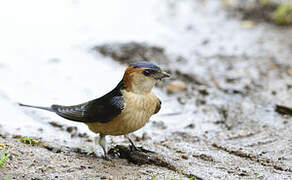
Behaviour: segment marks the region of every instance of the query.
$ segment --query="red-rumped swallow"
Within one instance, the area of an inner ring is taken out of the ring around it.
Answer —
[[[19,103],[20,106],[23,106],[41,109],[53,112],[66,119],[73,121],[85,123],[92,132],[101,134],[99,140],[95,137],[95,143],[100,145],[103,149],[105,158],[107,156],[107,146],[105,136],[110,135],[116,136],[123,135],[127,138],[135,149],[137,149],[133,142],[127,135],[143,127],[149,120],[152,115],[158,113],[161,107],[161,102],[157,96],[151,91],[157,82],[157,81],[170,76],[158,66],[148,62],[139,62],[130,64],[128,68],[125,71],[123,78],[113,90],[101,97],[78,105],[71,106],[53,105],[50,107],[44,107],[28,105]]]

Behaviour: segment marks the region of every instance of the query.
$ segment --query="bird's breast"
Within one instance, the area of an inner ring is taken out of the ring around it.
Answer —
[[[143,95],[130,92],[123,90],[122,92],[125,102],[125,106],[121,114],[116,117],[112,120],[106,123],[93,123],[87,124],[92,131],[96,133],[101,133],[109,135],[121,135],[130,133],[135,131],[143,127],[147,123],[150,118],[155,112],[156,107],[159,102],[158,98],[156,97],[154,93],[150,92],[149,94]]]

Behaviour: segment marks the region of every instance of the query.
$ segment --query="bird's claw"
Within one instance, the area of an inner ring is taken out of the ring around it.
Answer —
[[[137,151],[147,153],[154,153],[156,152],[152,151],[146,149],[142,147],[138,147],[130,145],[130,150],[133,151]]]
[[[103,157],[104,160],[109,161],[113,159],[107,154],[106,153]]]

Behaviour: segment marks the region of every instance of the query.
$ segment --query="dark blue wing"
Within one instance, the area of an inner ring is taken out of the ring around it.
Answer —
[[[97,122],[104,123],[108,122],[114,118],[121,113],[124,108],[125,104],[124,99],[122,95],[121,90],[123,87],[123,82],[121,81],[118,85],[117,87],[107,94],[101,97],[91,101],[81,104],[73,106],[69,106],[53,105],[51,107],[54,112],[62,117],[73,121],[89,123],[92,122]]]

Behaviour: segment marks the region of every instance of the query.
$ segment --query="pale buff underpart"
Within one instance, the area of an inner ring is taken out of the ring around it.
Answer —
[[[123,90],[122,89],[122,93],[125,101],[125,107],[122,112],[122,113],[112,120],[106,123],[86,123],[91,131],[97,133],[101,133],[107,135],[122,135],[130,133],[135,131],[143,127],[147,123],[149,119],[155,112],[156,106],[158,105],[159,101],[155,94],[151,92],[147,94],[139,94]]]

